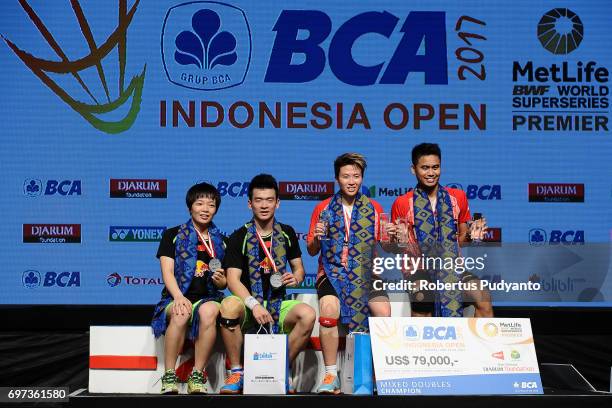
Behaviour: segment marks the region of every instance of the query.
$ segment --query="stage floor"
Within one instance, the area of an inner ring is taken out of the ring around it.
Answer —
[[[198,395],[169,395],[165,396],[145,394],[90,394],[84,389],[72,393],[67,407],[94,407],[117,408],[121,406],[131,406],[162,407],[167,408],[171,406],[183,408],[191,407],[253,408],[296,408],[296,406],[304,406],[320,408],[336,408],[340,406],[354,408],[368,407],[403,408],[416,407],[421,408],[450,406],[454,408],[482,408],[552,407],[558,408],[565,407],[612,407],[612,394],[603,392],[582,392],[545,389],[545,395],[469,396],[354,396],[350,395],[326,396],[311,394],[300,394],[287,396],[269,395],[262,396]]]

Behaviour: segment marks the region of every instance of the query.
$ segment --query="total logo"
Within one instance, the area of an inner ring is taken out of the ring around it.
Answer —
[[[448,183],[445,187],[457,189],[461,190],[465,192],[468,199],[471,200],[479,199],[480,200],[502,200],[501,185],[466,185],[465,190],[462,184],[456,183]]]
[[[251,56],[251,31],[244,11],[232,5],[210,1],[193,1],[171,7],[166,14],[162,29],[161,48],[163,64],[168,80],[178,86],[199,90],[218,90],[238,86],[244,82],[249,68]]]
[[[499,351],[491,354],[492,357],[501,360],[505,360],[504,352],[503,351]]]
[[[126,275],[123,276],[116,272],[108,275],[106,280],[108,285],[111,287],[116,287],[120,285],[137,286],[160,286],[164,285],[163,279],[160,277],[140,276],[136,276]]]
[[[33,289],[41,286],[44,287],[80,287],[81,285],[80,272],[57,272],[49,271],[42,274],[36,270],[25,270],[22,275],[22,282],[23,286],[29,289]]]
[[[584,230],[551,230],[548,234],[546,230],[540,228],[530,229],[528,238],[531,245],[539,246],[547,244],[566,244],[573,245],[578,244],[583,245],[585,242],[585,234]]]
[[[52,196],[56,195],[63,196],[81,196],[82,192],[81,185],[81,180],[50,180],[42,181],[41,179],[33,178],[29,178],[24,180],[23,189],[24,196],[33,197],[37,197],[42,195],[47,196]]]

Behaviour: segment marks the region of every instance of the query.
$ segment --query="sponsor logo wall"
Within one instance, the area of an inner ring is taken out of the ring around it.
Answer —
[[[280,183],[279,219],[297,230],[308,278],[300,290],[313,291],[317,260],[307,255],[305,239],[314,205],[335,193],[333,159],[343,152],[358,151],[369,159],[362,191],[390,212],[393,201],[414,187],[409,150],[418,142],[439,142],[443,152],[441,184],[465,192],[472,212],[483,213],[491,227],[485,241],[496,246],[517,243],[532,248],[548,245],[570,248],[611,241],[610,183],[612,148],[609,129],[609,72],[612,56],[606,47],[612,33],[607,17],[610,5],[605,1],[555,3],[523,0],[486,3],[479,1],[440,1],[424,5],[398,1],[347,3],[339,1],[283,2],[261,1],[97,1],[61,3],[8,0],[0,16],[0,88],[3,96],[0,205],[7,242],[3,247],[8,278],[0,290],[4,303],[154,304],[161,289],[157,247],[164,231],[189,219],[184,193],[197,180],[207,180],[218,188],[223,201],[215,221],[221,230],[230,233],[250,219],[247,197],[249,179],[260,171],[273,174]],[[612,288],[599,288],[603,302],[612,302]]]

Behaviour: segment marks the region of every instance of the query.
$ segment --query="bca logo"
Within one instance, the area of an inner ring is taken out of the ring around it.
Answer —
[[[531,381],[532,382],[523,381],[521,382],[515,382],[513,385],[514,388],[529,389],[536,389],[539,387],[538,386],[537,382]]]
[[[265,77],[265,82],[305,83],[316,79],[322,74],[327,62],[334,76],[348,85],[363,86],[376,84],[403,84],[411,72],[424,73],[425,84],[448,84],[445,12],[414,11],[398,17],[386,11],[372,11],[359,14],[342,23],[336,31],[332,33],[332,20],[325,12],[317,10],[283,10],[272,29],[276,34]],[[398,43],[389,39],[396,33],[402,36]],[[373,44],[366,43],[371,38],[381,41]],[[329,45],[322,45],[329,38]],[[421,50],[422,42],[426,46]]]
[[[42,287],[80,287],[80,272],[63,272],[59,273],[55,272],[46,272],[43,279],[40,273],[34,270],[28,270],[23,273],[22,280],[24,286],[31,289],[40,286],[42,282]]]
[[[23,191],[25,196],[34,197],[42,195],[48,196],[57,195],[66,196],[81,195],[81,180],[48,180],[44,183],[39,179],[32,178],[24,180]]]
[[[446,327],[444,326],[435,327],[429,326],[424,326],[423,329],[423,340],[430,340],[434,339],[439,340],[450,340],[448,339],[456,340],[457,338],[455,327],[451,326]]]
[[[565,231],[559,230],[552,230],[549,235],[545,230],[539,228],[529,230],[529,243],[533,245],[543,245],[547,243],[552,244],[584,244],[585,240],[584,235],[584,230],[569,230]]]
[[[532,245],[536,245],[538,246],[543,245],[547,243],[547,234],[545,230],[538,228],[534,228],[536,229],[531,229],[529,232],[529,243]]]
[[[244,12],[235,6],[223,3],[203,1],[197,1],[178,5],[168,9],[162,29],[162,60],[169,81],[179,86],[200,90],[219,90],[239,85],[244,82],[249,67],[251,55],[251,38],[249,25]]]
[[[458,189],[465,191],[466,195],[469,200],[479,199],[480,200],[501,200],[501,185],[469,185],[464,189],[462,185],[458,183],[448,183],[446,187]]]
[[[221,181],[223,182],[218,182],[217,189],[221,197],[228,195],[235,198],[238,197],[244,197],[248,195],[248,189],[250,182],[234,182],[230,183]]]
[[[414,325],[411,325],[404,327],[404,338],[407,340],[419,340],[419,336],[418,327]]]
[[[41,276],[39,272],[35,270],[28,270],[24,272],[22,276],[22,280],[23,286],[27,288],[32,289],[40,285],[41,280]]]

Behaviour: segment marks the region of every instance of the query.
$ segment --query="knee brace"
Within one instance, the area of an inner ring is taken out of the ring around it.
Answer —
[[[218,321],[220,325],[229,329],[233,329],[239,325],[240,323],[240,317],[231,319],[223,317],[224,316],[219,315],[218,320]]]
[[[331,328],[336,327],[338,323],[338,319],[327,317],[319,317],[319,323],[322,327]]]

